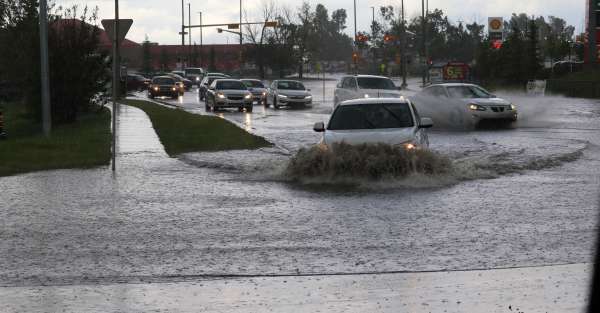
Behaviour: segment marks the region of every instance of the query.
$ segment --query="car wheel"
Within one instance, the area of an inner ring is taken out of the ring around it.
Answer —
[[[253,106],[250,106],[246,107],[246,112],[251,113],[253,112]]]
[[[279,107],[277,103],[277,100],[274,96],[273,105],[274,109],[279,109]]]
[[[210,111],[210,105],[209,107],[208,102],[205,102],[205,111],[208,112]]]

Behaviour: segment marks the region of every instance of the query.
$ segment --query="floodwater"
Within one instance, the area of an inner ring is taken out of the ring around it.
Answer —
[[[52,171],[0,178],[0,286],[13,287],[52,285],[135,283],[183,281],[200,277],[238,275],[288,275],[381,273],[489,269],[591,263],[597,231],[600,163],[600,105],[597,101],[556,97],[534,98],[498,93],[518,104],[522,120],[512,127],[457,131],[434,129],[430,132],[431,149],[449,156],[460,170],[452,177],[411,177],[401,181],[361,182],[359,187],[306,185],[290,182],[281,173],[288,159],[302,147],[314,145],[320,136],[312,131],[313,122],[326,121],[333,108],[331,101],[320,102],[322,82],[307,82],[317,101],[311,108],[296,110],[255,107],[254,114],[225,111],[216,114],[274,143],[274,147],[261,150],[190,154],[168,159],[155,138],[148,139],[140,134],[153,133],[144,122],[124,125],[117,173],[114,177],[107,169]],[[177,101],[165,101],[171,105],[199,114],[206,114],[194,90]],[[141,111],[123,107],[124,116],[135,120]],[[326,100],[332,98],[333,81],[326,81]]]

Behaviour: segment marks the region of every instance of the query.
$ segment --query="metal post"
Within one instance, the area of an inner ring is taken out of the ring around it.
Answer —
[[[426,84],[427,61],[426,50],[426,29],[425,10],[425,0],[422,0],[422,48],[423,66],[422,85],[425,86]]]
[[[588,54],[589,58],[588,63],[590,69],[596,69],[598,61],[598,53],[596,36],[597,30],[597,18],[596,14],[597,6],[597,1],[589,0],[588,16],[588,26],[587,24],[588,30]]]
[[[181,0],[181,19],[182,23],[181,34],[181,45],[182,49],[180,55],[180,66],[181,71],[184,71],[184,57],[183,59],[185,48],[185,25],[184,12],[185,14],[184,0]]]
[[[402,0],[401,3],[401,7],[402,13],[401,11],[402,25],[402,40],[401,55],[402,79],[403,81],[401,87],[406,89],[407,85],[407,70],[406,66],[407,64],[405,51],[406,53],[406,47],[405,47],[407,43],[406,37],[405,20],[405,13],[404,0]]]
[[[113,46],[113,85],[112,96],[113,100],[112,113],[112,171],[114,172],[116,169],[116,150],[117,128],[117,119],[118,109],[117,104],[119,85],[120,80],[119,78],[120,74],[119,49],[119,9],[118,0],[115,0],[115,14]]]
[[[42,127],[45,136],[50,136],[51,128],[51,111],[49,79],[48,41],[48,32],[47,28],[48,24],[47,15],[47,0],[40,0],[39,28],[40,32],[41,75],[42,119]]]

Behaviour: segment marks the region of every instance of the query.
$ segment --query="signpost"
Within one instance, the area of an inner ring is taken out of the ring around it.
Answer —
[[[492,44],[492,48],[498,49],[502,46],[503,38],[504,26],[503,17],[488,17],[488,30],[489,38]]]
[[[113,173],[116,169],[116,145],[117,123],[116,124],[117,116],[117,107],[118,91],[120,79],[119,44],[124,40],[127,33],[134,21],[130,19],[119,19],[118,0],[115,0],[115,19],[102,20],[101,22],[109,38],[113,44],[113,70],[112,97],[113,101],[112,112],[112,167]]]

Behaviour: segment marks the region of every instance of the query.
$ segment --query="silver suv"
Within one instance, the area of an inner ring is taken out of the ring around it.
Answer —
[[[337,107],[338,104],[344,101],[365,98],[400,98],[402,95],[399,87],[397,87],[391,79],[382,76],[362,75],[358,75],[354,76],[345,76],[339,81],[334,92],[334,107]]]

